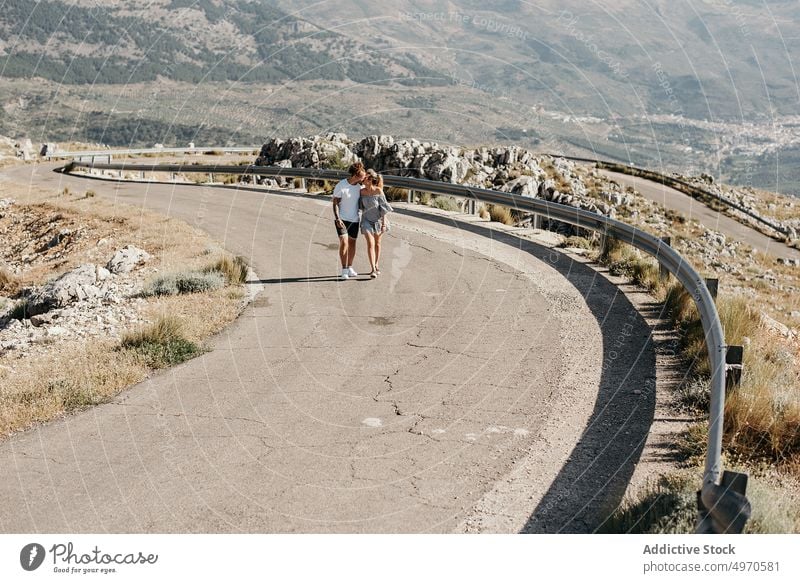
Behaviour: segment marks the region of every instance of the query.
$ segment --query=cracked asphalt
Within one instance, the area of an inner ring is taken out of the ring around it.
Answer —
[[[464,532],[482,522],[501,532],[578,530],[590,532],[622,495],[652,418],[654,360],[649,327],[617,288],[593,270],[551,249],[494,231],[476,217],[399,207],[384,243],[380,278],[337,281],[336,241],[328,198],[229,189],[166,185],[116,184],[54,174],[49,165],[6,170],[0,178],[24,184],[94,190],[98,196],[155,210],[206,230],[230,251],[247,257],[259,276],[260,292],[239,319],[211,341],[211,352],[128,389],[111,402],[19,434],[0,443],[0,532],[21,532]],[[575,485],[583,479],[593,491],[583,509],[570,502]],[[364,243],[360,239],[355,269],[366,271]],[[497,484],[516,485],[513,495],[496,496]]]

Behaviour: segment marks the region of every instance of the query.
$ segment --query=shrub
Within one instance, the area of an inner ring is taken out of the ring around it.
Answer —
[[[399,188],[395,187],[386,187],[384,190],[387,200],[392,201],[399,201],[406,202],[408,199],[408,189]]]
[[[442,210],[451,211],[456,212],[461,210],[459,206],[457,201],[451,197],[436,197],[433,201],[433,206]]]
[[[593,247],[592,243],[588,238],[577,236],[569,236],[564,239],[558,246],[562,248],[569,248],[590,249]]]
[[[173,317],[162,317],[150,326],[124,335],[119,348],[132,351],[141,357],[147,366],[156,369],[175,365],[195,357],[204,351],[199,346],[183,337],[181,322]]]
[[[233,285],[243,284],[247,279],[248,269],[248,265],[245,259],[239,256],[235,257],[226,256],[203,269],[203,273],[218,273],[222,274],[228,284]]]
[[[599,528],[597,532],[606,533],[661,534],[691,533],[694,529],[697,513],[696,493],[697,485],[690,477],[682,475],[664,476],[656,482],[648,484],[635,499],[624,502],[616,510]]]
[[[323,169],[324,168],[342,170],[346,170],[350,165],[344,156],[344,150],[336,150],[335,152],[327,156],[322,164]]]
[[[481,218],[485,220],[490,219],[491,217],[489,212],[485,205],[482,204],[479,209],[478,213],[480,217]]]
[[[17,293],[20,288],[20,280],[12,273],[3,268],[0,268],[0,291],[12,295]]]
[[[81,380],[71,379],[57,379],[48,382],[45,388],[45,392],[53,395],[60,403],[64,411],[69,413],[88,408],[101,402],[103,399],[93,391],[91,386]]]
[[[29,306],[27,300],[22,300],[17,302],[9,314],[10,318],[20,320],[27,319],[30,317],[28,311]]]
[[[96,195],[96,193],[92,190],[87,190],[85,193],[85,197],[86,199],[90,198],[94,198]]]
[[[506,225],[511,225],[515,224],[511,211],[507,207],[500,205],[489,205],[488,209],[490,221],[499,222]]]
[[[597,531],[604,533],[663,534],[693,533],[697,516],[696,493],[699,484],[696,476],[682,472],[664,476],[642,488],[635,499],[624,501]],[[748,534],[763,534],[770,533],[781,534],[796,533],[800,527],[800,517],[796,496],[787,494],[787,487],[775,483],[775,477],[760,476],[748,484],[748,497],[752,505],[753,513],[744,530]],[[732,468],[736,471],[743,471],[743,468]]]
[[[205,273],[201,272],[191,271],[190,272],[171,274],[161,276],[152,281],[142,292],[142,296],[157,296],[204,292],[209,291],[223,287],[225,280],[223,274],[217,271]]]
[[[418,192],[417,201],[419,204],[424,205],[429,205],[429,204],[431,200],[431,195],[427,192]]]

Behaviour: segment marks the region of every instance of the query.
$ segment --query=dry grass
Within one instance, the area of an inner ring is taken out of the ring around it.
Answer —
[[[726,445],[744,459],[765,457],[775,461],[792,461],[800,458],[800,380],[797,367],[792,356],[780,343],[769,342],[762,331],[755,337],[760,341],[767,341],[760,346],[751,345],[745,352],[744,370],[741,386],[727,396],[725,405]]]
[[[384,189],[387,200],[391,202],[394,201],[406,202],[408,198],[409,191],[406,189],[394,187],[388,187]]]
[[[457,202],[454,198],[446,196],[441,196],[435,198],[433,202],[433,206],[440,209],[453,212],[457,212],[461,210]]]
[[[196,346],[234,320],[240,311],[242,294],[239,288],[225,287],[210,292],[170,297],[149,298],[139,309],[140,320],[159,323],[164,315],[181,321],[181,342],[173,343],[169,350],[122,348],[117,340],[96,338],[78,342],[58,342],[30,354],[14,350],[0,357],[0,437],[13,432],[104,401],[130,386],[145,379],[153,366],[175,361],[176,356],[193,354],[188,343]],[[222,250],[206,234],[183,223],[146,210],[108,201],[103,198],[63,197],[60,191],[0,182],[0,197],[16,198],[17,202],[0,225],[5,230],[4,239],[21,243],[12,258],[10,247],[0,246],[0,261],[13,266],[23,253],[31,256],[21,276],[26,284],[38,284],[84,263],[104,264],[115,249],[131,244],[146,250],[154,257],[139,274],[145,280],[152,267],[163,273],[182,270],[201,270],[209,264],[205,249]],[[37,254],[43,242],[52,238],[52,229],[80,230],[68,249],[57,247]],[[9,222],[12,214],[23,219],[18,223]],[[231,260],[231,274],[236,274],[236,260]],[[57,262],[51,255],[60,252]]]
[[[661,477],[649,483],[638,491],[633,498],[627,499],[614,511],[597,531],[604,533],[665,534],[693,533],[695,527],[697,511],[696,492],[699,482],[698,474],[688,471],[681,471]],[[757,476],[749,482],[747,495],[752,507],[752,516],[745,527],[745,534],[791,534],[800,532],[800,504],[796,493],[787,493],[787,486],[779,475],[768,469],[764,471],[757,471]],[[742,467],[734,471],[744,471]]]
[[[592,249],[593,245],[591,240],[587,238],[578,236],[569,236],[564,239],[558,246],[562,248]]]
[[[796,362],[797,357],[785,343],[777,340],[763,325],[759,313],[751,307],[751,302],[739,297],[718,299],[718,312],[728,345],[744,345],[744,370],[741,385],[727,395],[725,405],[725,446],[743,460],[765,458],[775,461],[791,461],[800,456],[800,373]],[[702,412],[707,411],[708,401],[707,388],[710,371],[702,328],[694,303],[683,289],[677,283],[668,290],[665,301],[665,310],[681,332],[684,356],[691,363],[695,378],[686,383],[682,390],[682,399],[685,405]]]
[[[21,290],[21,284],[19,278],[9,271],[4,268],[0,268],[0,293],[8,295],[15,295]]]
[[[218,272],[222,274],[229,285],[236,285],[246,283],[249,267],[246,260],[240,256],[233,257],[225,255],[214,263],[205,267],[203,271],[207,273],[214,272]]]
[[[643,256],[639,250],[614,238],[608,237],[596,259],[602,264],[607,266],[611,274],[617,276],[624,276],[630,278],[632,282],[654,293],[659,293],[663,291],[666,281],[661,278],[658,264],[652,258]]]
[[[35,423],[50,420],[59,416],[97,404],[116,394],[128,386],[145,379],[147,375],[147,368],[134,353],[127,351],[114,351],[114,342],[92,342],[63,345],[45,357],[15,361],[13,374],[7,374],[0,384],[0,437],[25,429]]]
[[[489,211],[485,205],[481,204],[479,208],[478,213],[479,217],[485,220],[490,220],[491,217]]]
[[[697,483],[693,476],[681,473],[662,477],[646,485],[634,498],[626,500],[607,518],[597,531],[601,533],[614,534],[667,534],[690,533],[694,530],[697,512],[696,495]]]
[[[514,225],[515,223],[512,213],[507,207],[500,205],[488,205],[488,210],[490,221],[499,222],[506,225]]]
[[[163,316],[151,325],[125,334],[122,339],[120,345],[121,349],[131,351],[142,359],[146,366],[153,369],[163,368],[181,363],[202,353],[203,349],[193,342],[185,338],[183,325],[179,319],[173,316]]]

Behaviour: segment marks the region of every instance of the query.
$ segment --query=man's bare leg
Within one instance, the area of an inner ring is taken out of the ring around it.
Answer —
[[[343,270],[348,267],[347,260],[348,262],[348,237],[345,235],[339,237],[339,255]]]
[[[347,264],[343,267],[347,268],[352,267],[354,258],[356,251],[356,239],[348,237],[347,248]]]

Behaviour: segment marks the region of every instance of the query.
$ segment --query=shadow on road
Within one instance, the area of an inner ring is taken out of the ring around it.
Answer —
[[[351,278],[347,280],[343,280],[336,276],[318,276],[314,277],[297,277],[277,278],[267,279],[249,280],[244,283],[249,284],[274,284],[297,283],[314,283],[338,281],[347,281],[351,280],[362,281],[366,281],[370,279],[363,276],[359,278]]]
[[[582,295],[601,328],[603,340],[603,358],[602,373],[593,411],[579,441],[545,495],[530,515],[521,533],[585,533],[595,531],[621,501],[636,464],[640,457],[654,417],[655,406],[656,346],[649,326],[620,289],[593,269],[554,249],[504,233],[488,230],[484,226],[460,220],[455,216],[439,217],[409,209],[395,207],[398,213],[444,224],[475,234],[479,234],[529,253],[550,265],[569,281]],[[645,307],[649,316],[659,317],[661,305],[651,303]],[[632,285],[629,291],[638,291]]]

